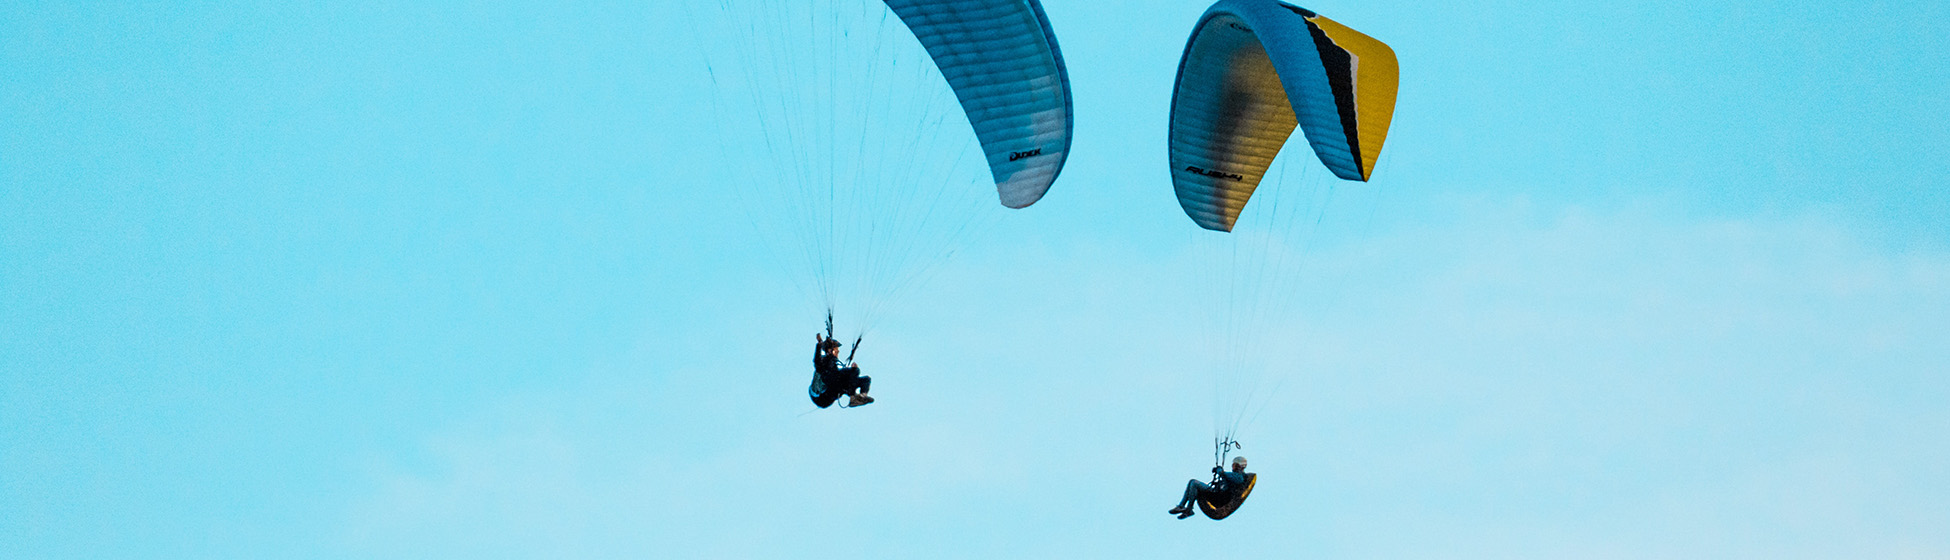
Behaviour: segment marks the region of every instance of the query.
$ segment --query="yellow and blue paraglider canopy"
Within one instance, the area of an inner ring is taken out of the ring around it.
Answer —
[[[1271,0],[1221,0],[1208,9],[1195,27],[1182,57],[1174,93],[1169,132],[1171,174],[1180,205],[1200,227],[1229,232],[1246,203],[1297,124],[1322,163],[1342,180],[1366,181],[1370,177],[1388,131],[1396,97],[1399,71],[1393,51],[1381,42],[1306,9]]]

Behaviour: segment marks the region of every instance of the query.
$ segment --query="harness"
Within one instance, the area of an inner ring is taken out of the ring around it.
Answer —
[[[1200,493],[1196,503],[1203,514],[1214,520],[1221,520],[1232,514],[1251,493],[1256,483],[1256,473],[1244,473],[1246,480],[1241,487],[1228,487],[1223,491]],[[1222,473],[1227,457],[1232,450],[1244,448],[1237,441],[1229,437],[1215,439],[1215,470],[1212,483],[1216,489],[1223,483]]]

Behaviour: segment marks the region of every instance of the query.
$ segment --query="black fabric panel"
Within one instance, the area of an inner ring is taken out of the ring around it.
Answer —
[[[1353,163],[1361,170],[1364,178],[1367,174],[1359,140],[1352,70],[1353,57],[1349,52],[1338,46],[1312,21],[1308,21],[1307,26],[1318,50],[1337,106]]]

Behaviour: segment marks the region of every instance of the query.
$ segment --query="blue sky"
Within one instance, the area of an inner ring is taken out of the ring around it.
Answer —
[[[1615,2],[1351,3],[1305,5],[1391,44],[1404,69],[1399,108],[1375,181],[1332,208],[1307,265],[1335,279],[1271,327],[1292,373],[1248,441],[1262,483],[1240,515],[1221,523],[1164,516],[1183,481],[1209,467],[1209,419],[1185,302],[1197,296],[1187,221],[1172,199],[1162,157],[1173,67],[1202,2],[1047,3],[1076,91],[1076,147],[1061,180],[1036,207],[1004,213],[878,330],[870,363],[881,404],[805,415],[806,336],[817,323],[752,248],[761,242],[705,171],[722,160],[690,17],[674,2],[461,5],[14,2],[0,8],[0,555],[8,558],[1214,556],[1329,558],[1950,558],[1950,333],[1949,129],[1950,7],[1940,3]]]

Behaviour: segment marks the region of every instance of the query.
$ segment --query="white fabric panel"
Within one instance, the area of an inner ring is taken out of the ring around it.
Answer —
[[[1185,211],[1203,228],[1228,231],[1297,122],[1273,66],[1254,35],[1240,18],[1224,14],[1205,19],[1195,33],[1181,64],[1171,115],[1170,144],[1171,171],[1176,192]]]

